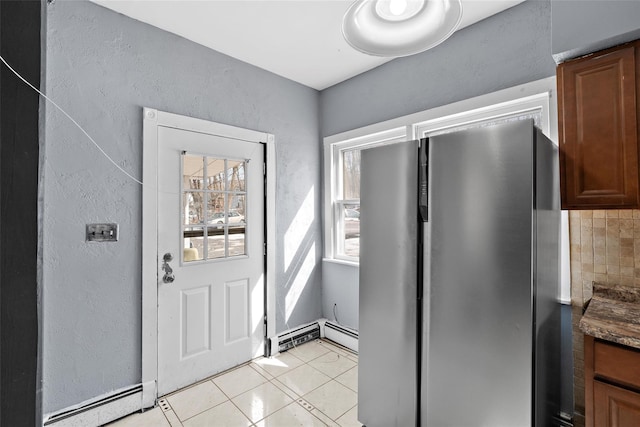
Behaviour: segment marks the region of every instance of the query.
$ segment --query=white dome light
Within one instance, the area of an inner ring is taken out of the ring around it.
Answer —
[[[459,26],[462,15],[462,7],[461,0],[359,0],[350,6],[344,17],[342,30],[346,41],[355,49],[370,55],[398,57],[412,55],[429,49],[441,43],[451,36]]]

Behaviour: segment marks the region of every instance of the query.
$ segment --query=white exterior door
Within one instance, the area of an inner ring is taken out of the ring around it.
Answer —
[[[263,144],[196,132],[159,126],[158,131],[158,173],[157,177],[158,235],[158,396],[161,396],[263,354],[264,330],[264,199]]]

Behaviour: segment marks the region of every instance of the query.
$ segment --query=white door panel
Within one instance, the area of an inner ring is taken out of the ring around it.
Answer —
[[[225,284],[225,340],[225,344],[230,344],[239,340],[250,338],[249,321],[249,304],[248,293],[249,279],[243,280],[238,280]]]
[[[199,288],[180,291],[181,314],[180,321],[180,343],[181,351],[180,358],[185,359],[211,349],[210,331],[211,317],[210,304],[211,306],[211,286],[207,285]]]
[[[165,252],[173,255],[170,263],[175,279],[172,283],[164,283],[162,269],[159,274],[158,287],[158,394],[163,395],[261,355],[263,350],[264,286],[264,225],[263,148],[261,144],[165,127],[158,127],[158,257],[160,264]]]

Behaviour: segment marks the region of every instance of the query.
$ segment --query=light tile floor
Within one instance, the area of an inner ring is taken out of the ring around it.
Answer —
[[[272,358],[261,358],[166,396],[159,401],[159,406],[143,413],[134,414],[110,424],[110,427],[267,427],[322,426],[341,427],[362,426],[357,420],[358,355],[325,340],[316,340],[297,347]]]

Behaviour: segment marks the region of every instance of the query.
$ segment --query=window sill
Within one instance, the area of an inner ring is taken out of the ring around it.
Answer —
[[[359,268],[359,262],[332,258],[323,258],[322,261],[325,262],[338,264],[350,266],[354,267]]]

